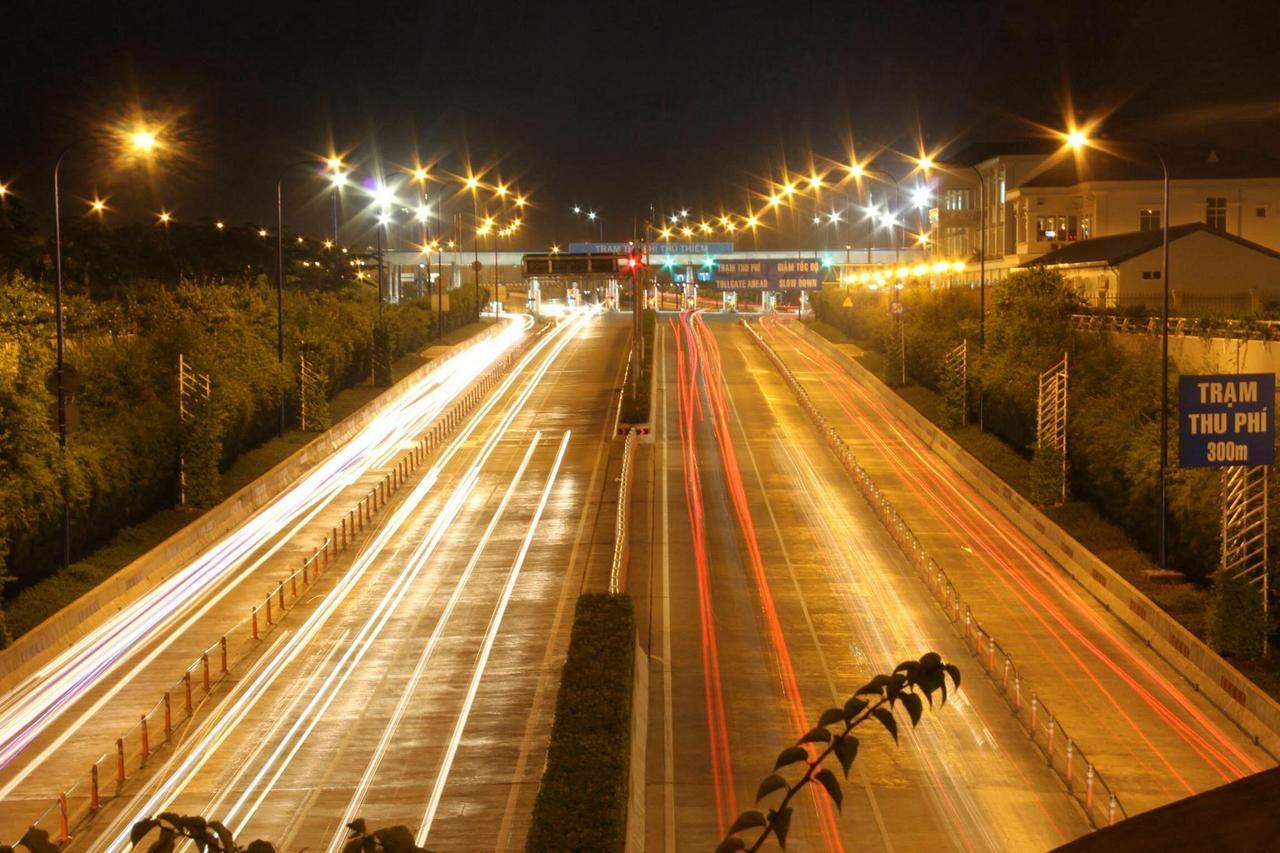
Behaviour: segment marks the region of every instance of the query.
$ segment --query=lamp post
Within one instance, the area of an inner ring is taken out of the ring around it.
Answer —
[[[292,169],[306,165],[310,165],[310,161],[299,161],[286,166],[279,174],[276,181],[277,233],[276,281],[277,287],[277,348],[278,362],[282,370],[284,366],[284,341],[283,308],[284,274],[283,206],[282,187],[284,179]],[[286,413],[286,401],[282,393],[278,421],[278,435],[283,436],[285,431]]]
[[[1159,561],[1161,569],[1168,569],[1167,551],[1168,533],[1167,515],[1168,493],[1169,396],[1168,365],[1168,334],[1171,291],[1169,281],[1170,176],[1167,162],[1159,146],[1147,140],[1126,139],[1122,140],[1108,140],[1117,144],[1141,148],[1147,151],[1160,165],[1162,177],[1161,260],[1162,297],[1161,304],[1161,396],[1159,474],[1160,492]],[[1089,147],[1092,141],[1083,130],[1074,129],[1065,134],[1066,146],[1077,150]]]
[[[63,463],[62,492],[62,568],[67,569],[70,559],[70,516],[66,490],[66,452],[68,432],[67,417],[67,390],[65,352],[65,332],[63,310],[63,293],[64,289],[61,229],[60,170],[66,156],[73,150],[68,148],[62,151],[55,162],[52,174],[55,238],[55,262],[56,398],[58,442]],[[158,143],[155,133],[147,128],[138,128],[127,136],[126,147],[133,153],[148,156],[153,152]]]
[[[979,315],[979,338],[978,345],[980,362],[984,352],[985,344],[985,262],[987,251],[986,243],[987,237],[986,219],[987,207],[985,191],[985,179],[976,164],[969,165],[978,179],[979,199],[979,290],[980,294]],[[984,389],[980,380],[978,386],[978,422],[980,431],[985,431],[984,407]]]

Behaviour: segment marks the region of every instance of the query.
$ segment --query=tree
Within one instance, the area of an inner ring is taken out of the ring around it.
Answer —
[[[835,772],[822,764],[834,753],[846,779],[859,751],[860,741],[852,732],[868,719],[874,719],[898,742],[898,729],[893,710],[898,703],[904,708],[913,728],[919,723],[926,700],[931,708],[934,693],[941,692],[941,705],[946,703],[948,677],[956,690],[960,685],[959,667],[944,663],[938,654],[929,651],[919,659],[901,662],[889,675],[878,675],[861,687],[840,707],[832,707],[822,712],[816,725],[779,754],[772,773],[764,778],[757,789],[756,803],[782,790],[782,799],[766,812],[748,810],[740,814],[716,849],[716,853],[731,853],[742,850],[758,851],[772,834],[784,850],[793,811],[792,800],[805,786],[817,782],[840,810],[843,802],[843,791]],[[799,778],[790,783],[780,771],[798,765],[804,768]],[[756,828],[760,832],[750,844],[739,834]]]

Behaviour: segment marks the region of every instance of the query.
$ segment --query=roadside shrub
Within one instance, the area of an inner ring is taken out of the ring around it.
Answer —
[[[1213,586],[1206,615],[1207,642],[1218,652],[1233,658],[1252,659],[1262,656],[1265,641],[1269,628],[1260,590],[1242,578],[1235,578],[1220,570],[1214,575]]]
[[[619,851],[624,849],[630,750],[630,725],[634,655],[634,609],[629,595],[585,594],[577,602],[568,653],[561,679],[546,765],[535,804],[526,849],[533,852],[570,850]]]

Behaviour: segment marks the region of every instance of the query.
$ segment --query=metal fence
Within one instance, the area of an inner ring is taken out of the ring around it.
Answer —
[[[242,672],[263,648],[261,641],[277,627],[307,589],[312,586],[339,556],[359,542],[362,533],[400,488],[496,386],[528,345],[527,339],[490,366],[463,396],[414,442],[367,494],[360,498],[295,570],[285,576],[240,620],[203,651],[162,694],[159,700],[139,716],[139,722],[116,737],[112,746],[89,766],[87,774],[65,790],[33,821],[30,827],[48,832],[51,839],[63,846],[84,829],[103,806],[122,794],[130,781],[149,766],[150,761],[171,749],[176,737],[233,672]]]
[[[850,447],[829,423],[784,361],[745,319],[742,325],[773,364],[797,398],[801,406],[858,487],[860,491],[909,562],[915,568],[958,633],[1050,767],[1062,779],[1069,793],[1080,802],[1094,827],[1111,825],[1127,816],[1115,792],[1015,666],[1012,657],[984,627],[941,567],[929,556],[913,532],[858,461]]]
[[[634,477],[635,455],[638,438],[636,429],[628,428],[624,441],[622,461],[615,520],[615,540],[611,568],[609,587],[610,593],[615,594],[625,589],[630,556],[629,535],[631,513],[630,508],[630,494]]]
[[[1253,319],[1249,320],[1178,316],[1170,316],[1168,320],[1168,335],[1230,338],[1252,340],[1274,340],[1280,337],[1280,321]],[[1160,316],[1134,316],[1099,314],[1073,314],[1071,318],[1073,329],[1079,331],[1109,332],[1156,335],[1160,334],[1161,325]]]

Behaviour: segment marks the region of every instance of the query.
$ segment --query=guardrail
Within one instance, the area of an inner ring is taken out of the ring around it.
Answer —
[[[183,566],[257,511],[272,501],[290,484],[352,438],[399,397],[394,388],[360,407],[252,482],[243,487],[82,596],[0,650],[0,691],[18,683],[53,655],[71,646],[74,641],[171,575],[175,566]],[[457,357],[502,332],[506,324],[494,322],[446,355],[417,368],[395,386],[402,389],[422,380]]]
[[[175,733],[184,727],[219,685],[261,651],[261,640],[272,632],[299,601],[299,587],[305,593],[340,554],[345,552],[417,469],[424,464],[500,380],[528,343],[515,347],[492,365],[391,467],[368,493],[358,500],[298,568],[276,582],[264,598],[196,658],[150,709],[140,715],[139,723],[117,737],[112,748],[92,763],[87,776],[63,791],[30,826],[47,832],[57,844],[65,845],[109,802],[122,794],[126,783],[148,765],[149,759],[173,743]]]
[[[1065,784],[1068,792],[1081,803],[1092,826],[1109,826],[1127,816],[1114,790],[1020,673],[1009,653],[984,629],[943,569],[929,556],[914,533],[857,460],[855,454],[827,420],[783,360],[747,321],[741,320],[742,325],[773,364],[797,398],[801,406],[853,480],[896,544],[925,582],[940,607],[1025,730],[1050,767]]]
[[[1169,317],[1167,328],[1170,335],[1230,338],[1253,340],[1275,340],[1280,338],[1280,320],[1243,320],[1184,317]],[[1079,331],[1099,331],[1136,334],[1159,334],[1161,326],[1160,316],[1151,317],[1093,314],[1073,314],[1071,320],[1073,329]]]
[[[629,534],[631,512],[630,507],[630,497],[632,482],[634,478],[634,459],[637,443],[637,432],[633,427],[627,430],[624,444],[615,520],[615,540],[611,568],[609,587],[610,593],[616,594],[625,588],[630,555]]]

